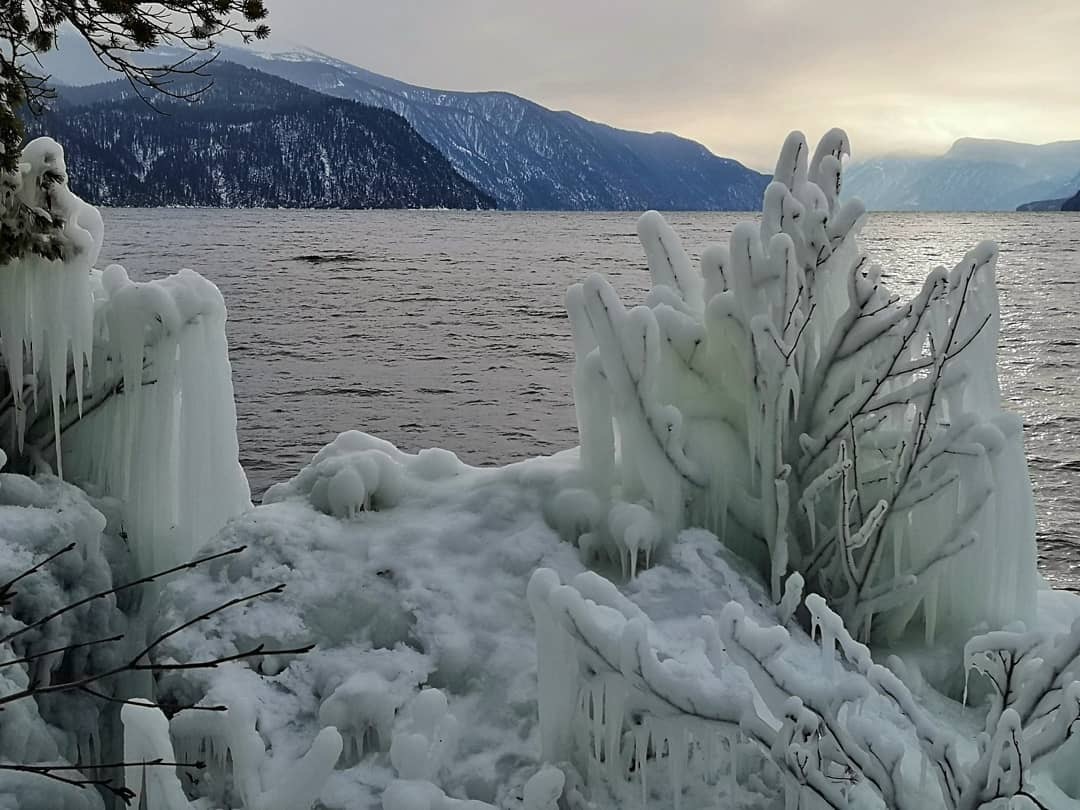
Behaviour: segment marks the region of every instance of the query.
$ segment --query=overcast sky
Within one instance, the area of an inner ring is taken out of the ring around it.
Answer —
[[[771,169],[776,149],[787,131],[798,127],[813,137],[835,124],[848,129],[857,158],[884,152],[941,152],[959,136],[980,136],[1035,142],[1080,138],[1080,0],[934,0],[812,2],[783,0],[382,0],[267,0],[277,42],[304,44],[357,65],[413,83],[446,89],[511,91],[551,107],[626,128],[671,131],[699,140],[718,154],[735,157],[758,169]]]

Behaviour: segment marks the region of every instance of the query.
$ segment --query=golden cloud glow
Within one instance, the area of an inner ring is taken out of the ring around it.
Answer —
[[[319,0],[321,14],[313,15],[308,0],[276,0],[271,6],[275,32],[378,72],[418,84],[460,90],[506,89],[552,107],[627,128],[671,131],[700,140],[716,152],[768,170],[780,139],[792,128],[803,128],[811,137],[836,124],[849,130],[858,157],[883,152],[940,152],[962,135],[1034,142],[1080,138],[1080,0],[908,0],[904,3],[849,0],[813,3],[794,0],[682,0],[662,5],[650,0],[551,0],[539,3],[486,0],[404,0],[395,4],[368,0]]]

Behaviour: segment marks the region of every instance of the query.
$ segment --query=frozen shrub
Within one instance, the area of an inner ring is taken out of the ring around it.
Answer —
[[[628,309],[605,278],[595,273],[566,295],[576,350],[574,384],[584,476],[601,507],[622,517],[589,525],[584,545],[605,548],[632,573],[641,545],[652,548],[657,530],[670,542],[682,527],[705,527],[761,570],[776,602],[789,571],[800,571],[809,590],[824,593],[861,639],[879,630],[896,639],[915,621],[931,642],[939,631],[964,636],[983,621],[995,627],[1027,616],[1038,581],[1035,565],[1033,508],[1019,418],[1002,410],[996,375],[998,305],[993,273],[998,251],[992,243],[980,243],[951,269],[935,268],[915,296],[905,302],[882,283],[882,271],[856,244],[863,209],[859,201],[839,202],[842,162],[849,150],[846,134],[832,129],[811,154],[801,133],[789,135],[764,198],[761,222],[736,225],[728,244],[706,247],[696,271],[672,230],[656,212],[645,213],[638,226],[653,285],[643,304]]]

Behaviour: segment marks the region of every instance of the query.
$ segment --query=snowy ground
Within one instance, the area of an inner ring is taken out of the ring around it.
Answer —
[[[452,794],[491,802],[502,800],[534,772],[539,750],[536,710],[536,656],[532,616],[524,597],[527,583],[536,567],[549,566],[570,577],[584,569],[575,550],[548,528],[542,513],[545,494],[570,462],[540,460],[494,470],[467,468],[446,452],[432,451],[410,458],[386,448],[404,461],[405,475],[396,484],[400,505],[380,505],[381,491],[375,490],[376,509],[340,519],[317,509],[302,477],[267,494],[270,502],[231,522],[205,552],[246,544],[247,550],[226,564],[184,577],[166,590],[161,620],[173,624],[238,594],[286,583],[286,594],[216,617],[211,625],[178,636],[168,651],[179,660],[227,654],[262,641],[285,647],[316,641],[316,650],[290,662],[263,662],[261,675],[240,664],[164,679],[162,699],[219,701],[254,717],[270,750],[261,768],[264,783],[280,766],[305,752],[322,724],[336,724],[346,741],[342,761],[321,795],[326,808],[378,808],[380,791],[395,777],[387,752],[404,707],[427,685],[444,691],[461,730],[456,753],[446,756],[442,785]],[[370,443],[362,434],[346,434],[323,453],[333,459],[336,450]]]
[[[285,583],[285,594],[237,606],[171,639],[158,660],[181,662],[231,654],[261,643],[280,648],[316,643],[313,652],[284,660],[265,658],[162,676],[155,698],[164,706],[227,704],[229,721],[217,713],[181,711],[171,723],[178,758],[211,760],[206,772],[180,774],[188,793],[207,798],[199,807],[277,807],[283,780],[327,725],[338,727],[345,744],[335,769],[321,789],[319,807],[335,810],[455,807],[457,799],[521,808],[526,784],[540,766],[542,743],[538,714],[536,623],[524,594],[537,568],[552,568],[565,583],[586,571],[578,549],[558,537],[555,494],[577,475],[576,452],[495,469],[469,468],[444,450],[408,455],[364,434],[348,432],[322,451],[296,478],[269,491],[266,503],[231,521],[201,554],[246,545],[244,552],[183,575],[164,588],[156,626],[169,628],[238,595]],[[108,586],[113,573],[130,569],[130,558],[114,528],[80,491],[55,479],[2,475],[0,479],[0,533],[6,540],[2,565],[5,580],[71,539],[81,550],[20,590],[13,615],[41,613],[65,591],[76,597]],[[648,619],[651,638],[667,657],[691,666],[701,658],[700,616],[718,617],[732,600],[765,627],[783,623],[763,586],[707,532],[692,529],[632,581],[600,566]],[[36,761],[103,756],[97,728],[111,721],[95,702],[70,697],[67,704],[21,702],[7,709],[0,733],[0,756]],[[973,741],[982,724],[984,689],[975,681],[968,710],[920,684],[919,664],[938,682],[962,680],[962,656],[958,648],[941,657],[907,655],[905,674],[928,709]],[[97,795],[26,776],[4,777],[0,807],[98,808]],[[33,641],[35,650],[58,646],[73,638],[124,630],[126,619],[108,599]],[[578,780],[588,778],[597,807],[614,807],[641,800],[640,786],[630,774],[623,784],[604,783],[597,762],[567,772],[563,806],[581,804]],[[725,807],[783,807],[781,786],[764,759],[752,751],[742,759],[760,768],[736,792],[713,785]],[[832,666],[798,625],[789,624],[792,643],[784,655],[813,682]],[[401,752],[432,687],[447,698],[446,717],[436,706],[421,754]],[[1041,624],[1049,633],[1066,630],[1077,599],[1047,591],[1040,596]],[[665,775],[650,782],[649,807],[674,806],[670,777]],[[883,711],[876,722],[896,725],[899,737],[910,734],[895,711]],[[80,665],[90,671],[110,664],[108,647]],[[9,668],[7,690],[25,682],[26,669]]]
[[[451,719],[429,740],[421,775],[451,796],[508,807],[520,806],[525,783],[538,769],[542,746],[538,715],[536,623],[524,595],[534,570],[551,567],[565,583],[586,570],[577,550],[554,533],[553,495],[576,470],[575,453],[494,469],[470,469],[440,450],[409,456],[361,433],[343,434],[293,480],[268,492],[267,503],[231,522],[205,552],[246,545],[244,553],[174,582],[166,589],[160,620],[164,628],[240,594],[286,583],[285,595],[236,609],[174,639],[166,653],[179,662],[229,654],[259,643],[286,647],[314,640],[317,649],[301,657],[167,675],[159,686],[162,703],[225,703],[240,721],[256,727],[264,750],[251,759],[253,790],[272,790],[276,774],[303,755],[324,725],[336,725],[345,740],[341,759],[321,794],[321,807],[349,810],[384,807],[382,793],[399,777],[403,758],[390,748],[410,728],[410,710],[425,687],[445,694]],[[678,659],[692,668],[701,657],[700,616],[718,617],[732,600],[763,627],[784,623],[762,585],[707,532],[693,530],[660,555],[658,564],[629,581],[608,570],[628,599],[648,617],[650,638],[663,649],[660,658]],[[925,708],[973,743],[983,723],[985,687],[974,681],[967,710],[924,685],[920,667],[938,682],[963,683],[963,657],[959,648],[932,656],[906,655],[904,673]],[[752,749],[740,755],[745,767],[762,769],[734,792],[713,786],[729,807],[784,807],[780,779]],[[810,683],[827,681],[835,665],[797,624],[789,623],[790,641],[783,658]],[[224,756],[221,732],[188,711],[174,718],[172,730],[183,754]],[[580,763],[569,779],[588,778],[600,807],[640,801],[640,787],[632,777],[611,789]],[[875,700],[862,709],[904,747],[918,749],[913,728],[886,700]],[[220,765],[189,789],[226,806],[239,806],[237,791]],[[1041,597],[1046,629],[1063,632],[1077,600],[1049,592]],[[375,458],[391,462],[357,502],[347,496],[361,491],[330,485],[342,470],[364,470],[371,485]],[[649,787],[649,807],[676,805],[667,774]],[[426,791],[402,801],[400,781],[391,793],[393,807],[442,807]],[[915,773],[912,784],[933,778]]]

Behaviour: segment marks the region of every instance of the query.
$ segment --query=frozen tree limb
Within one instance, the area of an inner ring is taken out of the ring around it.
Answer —
[[[100,671],[51,682],[43,682],[31,677],[25,688],[13,688],[0,696],[0,710],[23,700],[38,700],[41,696],[80,691],[107,702],[144,706],[152,704],[121,699],[89,687],[100,684],[111,684],[118,676],[141,670],[159,672],[212,668],[230,661],[253,660],[263,656],[298,655],[309,651],[312,645],[283,649],[268,649],[263,645],[206,660],[180,663],[148,660],[157,648],[169,638],[188,627],[203,623],[230,607],[280,593],[283,585],[227,600],[184,623],[168,629],[138,648],[137,652],[122,659],[119,665]],[[42,629],[71,613],[85,609],[92,604],[147,585],[180,572],[201,567],[240,553],[244,546],[202,557],[181,565],[105,589],[64,605],[43,616],[19,616],[14,625],[0,640],[0,649],[22,649],[21,654],[0,661],[0,670],[24,666],[39,659],[66,656],[74,652],[121,642],[127,636],[123,634],[70,643],[62,647],[39,649],[30,639],[40,638]],[[0,763],[0,771],[19,771],[82,788],[99,788],[127,804],[136,799],[138,794],[107,773],[123,768],[130,774],[149,767],[167,769],[179,767],[202,769],[202,762],[178,763],[169,751],[169,756],[128,757],[126,762],[26,763]],[[0,587],[0,616],[9,610],[18,584],[35,575],[40,575],[58,559],[75,550],[74,544],[69,544],[39,561]],[[173,711],[188,709],[217,712],[226,710],[218,705],[192,707],[172,707]],[[83,774],[92,772],[99,775],[88,777]]]
[[[705,617],[696,643],[673,655],[665,649],[656,628],[613,589],[560,584],[553,572],[542,570],[535,574],[528,593],[537,623],[541,689],[540,718],[559,719],[544,732],[564,739],[560,752],[591,773],[601,773],[610,784],[657,778],[642,750],[666,752],[674,777],[668,784],[677,797],[699,779],[706,785],[716,764],[695,754],[678,740],[695,739],[709,752],[721,750],[703,743],[715,737],[729,739],[736,729],[786,778],[788,802],[817,801],[828,807],[879,807],[912,810],[926,806],[974,810],[1019,796],[1039,804],[1037,785],[1031,780],[1035,767],[1080,732],[1080,619],[1069,632],[1049,641],[1031,633],[996,631],[970,640],[964,661],[992,684],[984,741],[971,753],[961,731],[930,713],[895,672],[874,662],[870,650],[851,635],[840,616],[816,593],[804,598],[818,650],[816,667],[806,657],[806,641],[796,642],[785,628],[757,625],[740,603],[730,602],[716,618]],[[570,703],[551,715],[553,698]],[[918,777],[921,772],[935,777],[932,783]],[[636,763],[629,772],[619,763]]]

